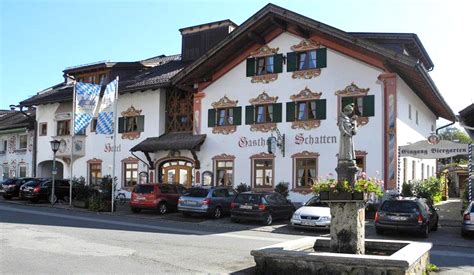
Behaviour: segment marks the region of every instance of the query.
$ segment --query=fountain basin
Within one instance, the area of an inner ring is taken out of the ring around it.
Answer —
[[[429,252],[432,246],[432,243],[426,243],[406,241],[385,240],[365,239],[365,246],[366,254],[354,254],[330,253],[330,238],[318,237],[306,237],[297,240],[289,241],[250,251],[255,260],[257,274],[375,274],[379,275],[386,274],[394,275],[403,274],[423,274],[429,262]]]

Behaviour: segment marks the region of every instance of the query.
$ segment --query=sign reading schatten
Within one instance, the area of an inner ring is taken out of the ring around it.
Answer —
[[[436,144],[431,144],[427,141],[423,140],[409,145],[404,146],[400,146],[400,157],[412,157],[422,159],[433,159],[446,158],[458,155],[468,155],[468,144],[456,143],[451,141],[443,140]]]

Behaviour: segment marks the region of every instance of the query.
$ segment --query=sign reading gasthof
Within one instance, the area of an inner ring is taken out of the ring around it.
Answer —
[[[404,146],[400,146],[400,157],[412,157],[422,159],[435,159],[452,157],[458,155],[467,155],[469,144],[463,144],[445,140],[441,140],[436,144],[431,144],[427,141],[420,141],[413,144],[408,145]]]

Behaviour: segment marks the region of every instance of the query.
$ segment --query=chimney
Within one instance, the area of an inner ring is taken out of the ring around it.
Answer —
[[[179,30],[182,36],[182,44],[181,59],[184,61],[193,61],[197,59],[225,38],[231,32],[238,26],[230,20],[223,20],[215,22],[200,25],[183,28]]]

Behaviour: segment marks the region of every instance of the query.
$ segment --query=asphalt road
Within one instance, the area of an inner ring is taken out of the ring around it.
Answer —
[[[152,273],[251,273],[254,262],[249,250],[289,240],[300,238],[305,235],[328,235],[327,231],[292,230],[282,223],[265,228],[255,224],[248,225],[232,224],[226,219],[217,221],[200,219],[192,219],[188,222],[163,219],[152,219],[129,216],[108,215],[14,204],[0,201],[0,274],[25,274],[104,273],[125,274]],[[434,243],[431,261],[440,267],[440,274],[474,274],[474,239],[465,240],[460,237],[459,227],[441,227],[437,232],[433,232],[428,239],[420,239],[407,234],[389,234],[377,237],[372,226],[366,226],[366,238],[379,238],[427,241]]]

